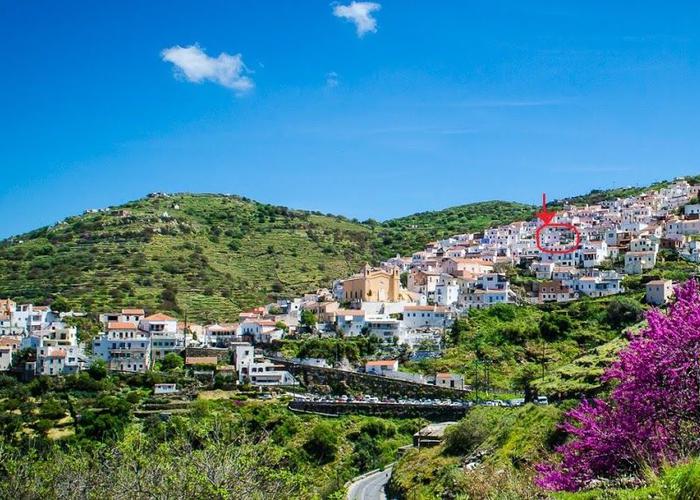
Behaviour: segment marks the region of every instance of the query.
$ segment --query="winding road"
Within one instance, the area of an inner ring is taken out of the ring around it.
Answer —
[[[390,466],[387,468],[365,476],[356,480],[349,485],[347,497],[348,500],[386,500],[386,495],[384,491],[384,487],[388,482],[391,476],[392,467]]]

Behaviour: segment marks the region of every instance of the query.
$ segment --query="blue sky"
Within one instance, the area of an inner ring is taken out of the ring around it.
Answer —
[[[86,209],[115,205],[155,191],[232,192],[266,202],[363,218],[387,218],[479,200],[500,199],[537,203],[544,190],[551,199],[596,188],[640,184],[684,174],[700,173],[700,38],[700,6],[694,2],[489,2],[378,0],[379,7],[327,1],[65,1],[0,0],[0,30],[5,44],[0,82],[0,238],[32,229]]]

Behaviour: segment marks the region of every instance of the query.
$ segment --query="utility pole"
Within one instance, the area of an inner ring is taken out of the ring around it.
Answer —
[[[486,360],[485,362],[484,360],[485,372],[485,390],[487,397],[490,390],[490,366],[492,362],[490,360]]]
[[[184,320],[183,339],[183,343],[185,350],[187,347],[187,341],[188,321],[188,317],[187,310],[185,307],[184,316]]]
[[[541,361],[542,375],[542,379],[544,379],[545,375],[545,359],[546,353],[545,348],[546,350],[545,344],[544,337],[542,334],[541,341],[542,346]]]

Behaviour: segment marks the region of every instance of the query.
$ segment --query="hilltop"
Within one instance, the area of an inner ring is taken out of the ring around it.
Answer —
[[[352,272],[365,261],[372,260],[371,231],[368,227],[339,218],[267,205],[234,196],[180,194],[146,198],[104,211],[69,218],[59,224],[7,240],[0,246],[0,295],[40,302],[62,294],[74,305],[94,311],[131,304],[142,304],[148,308],[207,315],[215,319],[229,319],[239,311],[278,293],[300,293]]]
[[[377,262],[398,252],[407,253],[419,250],[429,241],[458,232],[482,230],[492,225],[529,217],[534,208],[524,205],[497,202],[479,203],[380,223],[372,220],[361,222],[343,217],[264,204],[243,197],[213,194],[176,194],[151,196],[115,207],[68,218],[58,224],[5,240],[0,245],[0,295],[45,304],[60,295],[66,297],[71,305],[94,312],[129,305],[143,305],[148,308],[188,314],[198,320],[225,320],[234,318],[240,310],[280,296],[304,293],[353,273],[365,262]]]

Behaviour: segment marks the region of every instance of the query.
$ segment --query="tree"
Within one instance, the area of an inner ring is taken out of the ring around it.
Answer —
[[[677,290],[675,303],[670,306],[667,315],[656,309],[647,313],[648,327],[632,335],[630,345],[620,353],[619,358],[603,375],[603,381],[617,381],[608,400],[597,399],[583,402],[568,414],[563,427],[573,438],[558,449],[562,460],[539,465],[537,483],[546,489],[574,491],[598,477],[612,478],[624,474],[642,474],[649,469],[658,471],[664,464],[677,462],[700,452],[700,331],[700,290],[696,281],[691,280]]]
[[[624,298],[616,298],[609,303],[606,313],[606,317],[609,324],[615,328],[623,328],[638,322],[641,321],[643,314],[643,308],[638,302]]]
[[[35,349],[29,348],[24,348],[17,351],[13,352],[12,357],[12,366],[20,366],[24,363],[28,361],[32,361],[36,358],[36,353]]]
[[[548,341],[553,341],[567,334],[572,329],[572,323],[568,315],[551,313],[544,316],[540,322],[540,332],[543,338]]]
[[[319,422],[313,429],[309,437],[303,446],[305,451],[312,457],[317,460],[320,464],[326,464],[334,459],[338,449],[338,433],[334,431],[331,425],[325,422]]]
[[[460,342],[463,336],[468,330],[468,324],[466,320],[462,318],[457,318],[452,324],[449,337],[452,345],[458,345]]]
[[[70,311],[70,306],[65,298],[61,296],[57,296],[51,304],[51,308],[54,312],[61,313]]]
[[[308,310],[302,310],[300,320],[302,326],[306,327],[309,331],[316,327],[317,320],[316,316],[312,311]]]
[[[93,361],[88,369],[88,375],[95,380],[100,380],[104,379],[107,375],[107,369],[105,361],[99,359]]]
[[[457,424],[449,426],[445,431],[444,442],[444,449],[446,454],[453,455],[467,455],[472,452],[492,433],[498,419],[501,415],[493,411],[484,411],[478,409],[472,411],[467,417],[459,421]]]
[[[165,287],[161,293],[161,308],[167,310],[176,311],[180,311],[177,302],[177,288],[172,284],[168,283]]]
[[[164,358],[161,362],[161,366],[162,370],[173,370],[181,368],[184,366],[184,362],[182,358],[179,354],[171,352],[171,353],[166,354]]]
[[[524,398],[526,403],[534,401],[537,395],[537,392],[532,383],[541,375],[541,368],[535,363],[526,363],[519,367],[513,381],[515,388],[524,391]]]

